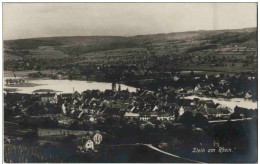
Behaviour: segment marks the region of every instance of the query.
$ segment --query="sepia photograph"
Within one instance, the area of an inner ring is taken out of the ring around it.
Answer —
[[[10,163],[258,163],[258,41],[257,2],[245,3],[205,3],[173,3],[154,3],[86,2],[82,3],[62,2],[2,2],[2,92],[3,163]]]

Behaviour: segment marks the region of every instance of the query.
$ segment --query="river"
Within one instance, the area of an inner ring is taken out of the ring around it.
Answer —
[[[184,97],[185,99],[189,99],[193,100],[194,98],[198,98],[202,100],[214,100],[212,101],[216,104],[218,103],[225,106],[230,107],[228,108],[234,109],[236,106],[245,108],[250,109],[257,109],[257,101],[249,100],[251,99],[237,98],[233,98],[229,99],[219,98],[201,97],[193,95],[191,96]]]
[[[18,89],[14,92],[20,93],[31,94],[34,92],[32,91],[38,90],[45,89],[57,91],[61,93],[73,93],[73,91],[77,91],[80,93],[86,90],[97,90],[104,91],[108,89],[112,89],[112,85],[111,83],[103,82],[82,81],[78,80],[44,80],[40,79],[42,80],[30,80],[27,82],[37,85],[27,87],[23,87],[17,86],[18,87],[10,86],[6,86],[5,84],[4,88],[13,89]],[[120,84],[121,86],[121,90],[125,90],[127,89],[131,92],[135,92],[136,90],[136,88],[122,84]],[[116,86],[117,90],[118,88],[118,83]]]
[[[18,89],[14,92],[21,93],[32,94],[34,90],[38,90],[45,89],[57,91],[61,93],[73,93],[73,91],[77,91],[80,93],[86,90],[95,90],[97,89],[101,91],[105,91],[107,89],[111,89],[112,87],[112,83],[102,82],[83,81],[77,80],[49,80],[51,79],[46,80],[40,79],[42,80],[30,80],[27,82],[34,84],[34,85],[26,87],[16,86],[18,87],[10,86],[4,86],[4,88],[11,89]],[[220,98],[200,97],[194,95],[185,97],[183,98],[187,99],[191,99],[198,98],[202,100],[213,100],[215,104],[218,103],[222,105],[224,105],[233,109],[237,106],[250,109],[256,109],[257,107],[257,101],[241,98],[234,98],[228,99]],[[125,90],[127,89],[131,92],[135,92],[137,88],[121,84],[121,90]],[[117,87],[118,89],[118,83],[117,85],[116,89]]]

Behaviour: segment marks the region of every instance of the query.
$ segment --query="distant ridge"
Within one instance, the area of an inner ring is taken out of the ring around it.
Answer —
[[[200,33],[204,33],[221,32],[249,32],[256,31],[257,29],[257,27],[251,27],[247,28],[237,29],[232,29],[214,30],[207,30],[189,31],[178,32],[164,33],[146,34],[140,35],[126,36],[114,35],[116,36],[110,35],[97,35],[79,36],[59,36],[41,37],[27,38],[21,39],[19,39],[3,40],[6,41],[25,40],[35,39],[39,40],[52,39],[58,39],[81,38],[101,38],[99,37],[108,38],[133,38],[137,37],[152,36],[165,35],[182,34]]]

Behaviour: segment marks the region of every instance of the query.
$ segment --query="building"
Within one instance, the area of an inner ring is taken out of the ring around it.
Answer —
[[[116,83],[114,81],[112,84],[112,91],[115,92],[116,92]]]
[[[72,95],[72,97],[74,100],[77,99],[81,100],[81,94],[79,92],[75,91]]]
[[[96,145],[99,145],[102,141],[103,138],[101,134],[100,133],[97,133],[93,136],[93,140]]]
[[[248,99],[252,97],[252,95],[249,95],[251,94],[247,92],[245,95],[245,98]]]
[[[58,101],[58,99],[57,94],[52,93],[49,93],[45,94],[41,94],[40,97],[41,95],[41,100],[43,103],[47,103],[48,102],[52,104],[56,104]]]
[[[60,94],[60,98],[63,100],[70,99],[72,98],[72,94],[70,93],[66,94]]]
[[[90,150],[94,150],[94,142],[91,140],[87,140],[84,146],[85,149],[87,150],[92,149]]]
[[[166,113],[161,113],[157,116],[157,120],[161,121],[166,120],[171,121],[175,119],[175,116],[170,112],[164,112]]]
[[[137,113],[126,112],[124,116],[125,117],[131,117],[129,118],[133,117],[131,118],[136,117],[140,117],[140,115],[141,114]]]
[[[86,135],[86,139],[89,140],[93,141],[95,145],[98,145],[102,142],[103,138],[102,134],[98,131],[89,131]]]
[[[179,110],[179,116],[183,115],[185,111],[183,107],[181,106]]]
[[[150,116],[146,115],[142,115],[141,117],[140,115],[140,120],[142,121],[146,121],[150,120]]]

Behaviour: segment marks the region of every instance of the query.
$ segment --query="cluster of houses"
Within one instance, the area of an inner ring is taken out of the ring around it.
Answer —
[[[87,90],[81,93],[77,92],[71,93],[63,93],[59,94],[49,91],[38,93],[28,94],[6,93],[6,94],[11,96],[10,100],[15,101],[17,97],[22,102],[25,100],[41,101],[45,108],[49,108],[48,104],[51,104],[61,111],[60,113],[68,118],[82,120],[87,120],[94,122],[99,117],[113,116],[137,119],[141,121],[147,121],[154,119],[161,121],[165,120],[172,121],[176,121],[185,111],[191,111],[194,115],[197,113],[201,113],[209,119],[222,118],[227,119],[234,110],[220,104],[216,104],[211,100],[204,100],[196,99],[190,100],[185,98],[186,96],[193,95],[212,97],[224,97],[228,98],[241,96],[245,98],[252,98],[253,95],[250,91],[238,93],[230,85],[231,78],[222,74],[210,75],[196,75],[191,71],[188,76],[175,75],[173,78],[174,83],[178,86],[164,86],[157,90],[153,91],[142,89],[137,89],[136,92],[130,92],[127,90],[121,90],[120,84],[117,90],[116,85],[112,83],[112,89],[108,89],[104,91],[96,90]],[[247,75],[238,75],[232,78],[239,82],[239,79],[245,79],[250,82],[256,79],[255,74]],[[26,104],[21,103],[13,107],[14,112],[16,108],[26,109]],[[185,84],[182,87],[183,82],[187,82],[190,78],[190,87]],[[16,98],[12,97],[12,94],[14,94]],[[44,112],[47,113],[51,108]],[[8,100],[8,96],[4,98]]]
[[[179,76],[175,75],[173,78],[176,84],[180,83],[180,84],[185,82],[189,80],[192,84],[191,86],[185,87],[179,87],[175,90],[181,95],[189,95],[193,94],[201,96],[211,97],[232,98],[234,97],[239,98],[244,98],[248,99],[257,97],[256,96],[256,92],[252,91],[250,87],[247,87],[251,85],[251,84],[254,85],[256,80],[256,76],[254,75],[235,75],[231,77],[227,76],[223,74],[209,75],[202,74],[198,75],[192,74],[192,71],[190,77],[190,79],[184,76]],[[243,83],[243,87],[242,85],[238,87],[236,83]]]
[[[86,119],[93,122],[100,116],[104,117],[114,115],[112,116],[131,118],[136,118],[142,121],[148,121],[151,119],[155,119],[161,121],[165,120],[172,121],[176,120],[186,111],[190,111],[194,113],[201,113],[208,118],[215,117],[228,117],[233,111],[233,109],[227,107],[219,104],[215,104],[212,100],[204,100],[196,99],[190,100],[179,96],[185,90],[178,89],[176,90],[172,88],[163,89],[156,91],[141,90],[139,89],[135,92],[130,92],[126,90],[115,91],[114,85],[112,90],[106,90],[102,92],[98,90],[88,90],[81,93],[75,91],[74,93],[57,95],[56,93],[48,93],[37,95],[41,97],[41,101],[44,103],[56,104],[62,108],[62,115],[81,120]]]
[[[177,104],[173,103],[164,104],[158,100],[158,98],[150,91],[145,90],[131,93],[127,90],[114,92],[113,90],[106,90],[105,92],[101,92],[97,90],[93,90],[91,91],[86,91],[81,94],[77,92],[75,92],[68,97],[67,98],[68,94],[66,94],[66,98],[61,94],[60,98],[64,100],[62,104],[62,110],[64,115],[70,115],[78,118],[79,119],[83,117],[89,117],[90,121],[94,121],[96,117],[101,116],[114,115],[120,117],[137,117],[141,119],[139,120],[147,121],[148,115],[152,115],[156,116],[159,121],[165,119],[169,120],[173,120],[177,111],[179,109]],[[161,96],[158,93],[157,96]]]

